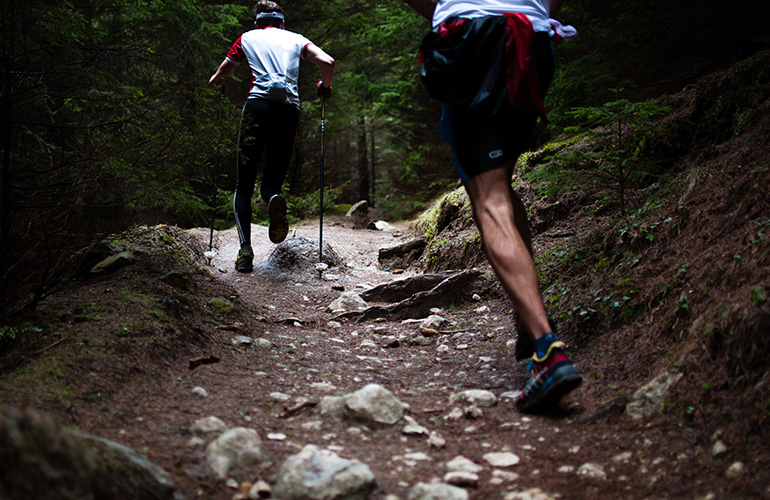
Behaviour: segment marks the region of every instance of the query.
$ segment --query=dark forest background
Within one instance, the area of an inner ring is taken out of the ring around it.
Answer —
[[[252,27],[251,2],[211,3],[189,0],[115,0],[91,1],[5,0],[0,7],[2,34],[0,166],[0,311],[7,313],[35,303],[78,271],[85,251],[108,235],[137,225],[165,223],[187,228],[209,225],[215,172],[219,168],[216,227],[230,227],[237,126],[250,79],[243,66],[220,94],[205,85],[238,35]],[[439,105],[428,97],[419,80],[417,47],[429,24],[401,2],[284,0],[287,29],[302,33],[337,59],[333,96],[326,109],[325,183],[327,207],[364,200],[396,218],[413,216],[441,192],[458,185],[449,153],[438,137]],[[559,19],[578,28],[579,38],[557,49],[557,74],[546,102],[551,123],[538,142],[569,133],[592,115],[586,111],[617,101],[643,103],[680,90],[703,76],[770,47],[766,26],[770,9],[765,1],[702,2],[566,0]],[[292,217],[299,219],[317,213],[319,200],[321,102],[314,96],[319,70],[306,64],[301,71],[302,116],[292,166],[286,183]]]

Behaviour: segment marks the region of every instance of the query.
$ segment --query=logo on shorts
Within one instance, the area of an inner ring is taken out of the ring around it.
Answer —
[[[494,150],[489,153],[488,155],[490,159],[496,159],[502,156],[503,156],[503,151],[499,149],[498,150]]]

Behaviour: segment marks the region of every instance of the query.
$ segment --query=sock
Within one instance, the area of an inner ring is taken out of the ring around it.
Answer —
[[[552,344],[558,340],[555,334],[551,332],[539,338],[535,342],[535,349],[537,358],[542,359],[547,353],[549,348]]]

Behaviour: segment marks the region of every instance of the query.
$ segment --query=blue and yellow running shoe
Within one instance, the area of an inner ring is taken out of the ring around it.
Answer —
[[[582,379],[564,351],[565,344],[559,340],[552,343],[545,355],[540,358],[535,354],[527,365],[527,369],[530,373],[530,378],[515,403],[519,411],[529,413],[537,413],[557,409],[562,398],[575,389],[581,384]]]

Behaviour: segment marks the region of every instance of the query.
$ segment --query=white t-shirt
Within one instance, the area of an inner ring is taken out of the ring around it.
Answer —
[[[491,15],[501,15],[514,12],[526,15],[532,23],[535,31],[550,31],[549,22],[550,0],[439,0],[435,10],[432,22],[434,28],[451,17],[476,18]]]
[[[236,40],[227,56],[227,60],[237,65],[246,59],[252,72],[252,84],[248,99],[263,98],[287,103],[299,108],[298,80],[300,61],[306,47],[312,42],[302,35],[281,29],[271,28],[249,30]]]

